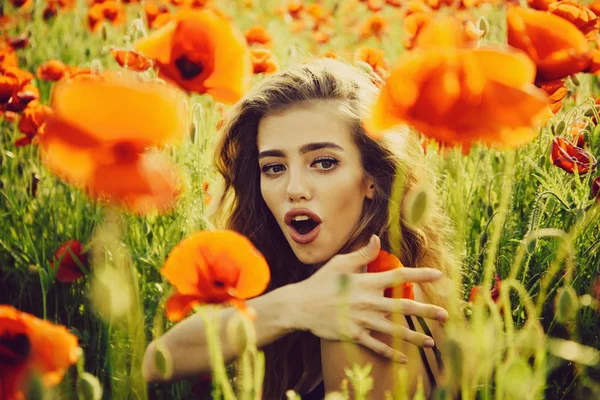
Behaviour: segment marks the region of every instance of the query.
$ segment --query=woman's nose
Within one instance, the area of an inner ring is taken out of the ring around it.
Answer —
[[[306,200],[310,200],[311,196],[309,188],[308,183],[305,176],[300,172],[290,172],[289,177],[286,194],[289,200],[293,202],[295,201],[299,201],[302,199]]]

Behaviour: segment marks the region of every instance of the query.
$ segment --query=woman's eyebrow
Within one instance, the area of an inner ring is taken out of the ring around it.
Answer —
[[[341,151],[345,151],[342,147],[334,143],[330,142],[316,142],[312,143],[306,144],[300,147],[300,153],[305,154],[309,152],[325,148],[328,148]],[[265,157],[271,156],[276,157],[285,157],[284,151],[278,150],[267,150],[259,153],[258,158],[259,160]]]

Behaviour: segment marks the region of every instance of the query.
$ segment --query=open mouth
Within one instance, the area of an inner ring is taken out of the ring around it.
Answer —
[[[307,216],[297,216],[292,219],[291,225],[294,230],[301,235],[305,235],[313,231],[319,224],[319,223]]]

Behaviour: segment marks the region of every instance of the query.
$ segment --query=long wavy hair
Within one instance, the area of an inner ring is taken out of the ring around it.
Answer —
[[[257,142],[259,121],[269,114],[303,102],[326,101],[339,101],[341,112],[348,122],[353,140],[359,150],[364,174],[374,178],[375,192],[373,199],[366,199],[360,221],[340,253],[347,252],[354,244],[362,244],[375,232],[381,239],[382,249],[389,250],[390,217],[388,209],[395,173],[405,174],[405,196],[428,176],[418,138],[406,131],[375,141],[364,132],[361,121],[378,92],[374,77],[340,61],[325,58],[311,61],[277,73],[261,81],[229,111],[216,147],[214,163],[223,180],[221,191],[214,203],[210,218],[214,227],[231,229],[247,236],[264,255],[271,269],[271,280],[267,291],[308,278],[315,271],[314,267],[301,263],[293,252],[261,194]],[[266,366],[263,399],[282,399],[287,389],[299,390],[311,369],[320,366],[320,339],[309,332],[296,331],[264,347]],[[402,239],[399,257],[404,266],[438,268],[448,277],[457,265],[450,242],[451,224],[434,196],[425,224],[413,229],[401,220]],[[440,287],[440,281],[421,285],[431,302],[444,307],[444,298],[438,294],[449,289]]]

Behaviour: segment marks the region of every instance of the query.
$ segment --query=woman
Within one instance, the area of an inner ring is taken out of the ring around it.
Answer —
[[[383,398],[384,391],[392,388],[392,361],[408,364],[409,392],[414,393],[420,375],[427,396],[433,389],[442,372],[431,350],[424,352],[422,347],[432,347],[444,338],[440,323],[448,319],[443,295],[452,282],[447,279],[440,280],[455,264],[446,242],[447,222],[437,205],[433,205],[427,223],[417,230],[402,224],[401,262],[409,268],[374,274],[360,274],[382,249],[389,249],[389,226],[388,203],[396,170],[400,168],[407,178],[406,193],[420,180],[419,171],[423,171],[416,139],[406,134],[396,136],[397,154],[390,143],[370,139],[361,128],[361,118],[378,91],[370,76],[338,61],[323,58],[266,78],[230,110],[216,153],[216,167],[224,179],[223,195],[217,204],[214,220],[247,236],[265,256],[271,268],[271,281],[267,293],[248,302],[256,311],[257,345],[265,351],[267,361],[263,399],[282,399],[287,389],[295,389],[306,399],[323,397],[324,391],[338,390],[346,367],[356,360],[347,358],[340,338],[354,341],[361,362],[373,364],[375,384],[371,398]],[[202,321],[198,316],[191,316],[159,339],[172,355],[175,378],[209,371],[209,359]],[[415,301],[384,298],[383,289],[401,281],[414,281]],[[336,317],[341,274],[347,274],[349,323],[342,326]],[[233,360],[238,353],[225,339],[224,326],[234,311],[228,308],[221,313],[221,339],[225,360]],[[146,352],[143,372],[147,380],[160,380],[152,363],[155,345],[153,341]],[[427,335],[417,330],[410,315],[430,319]],[[391,348],[392,335],[397,335],[407,343],[401,350]],[[408,316],[395,325],[387,318],[394,311]]]

